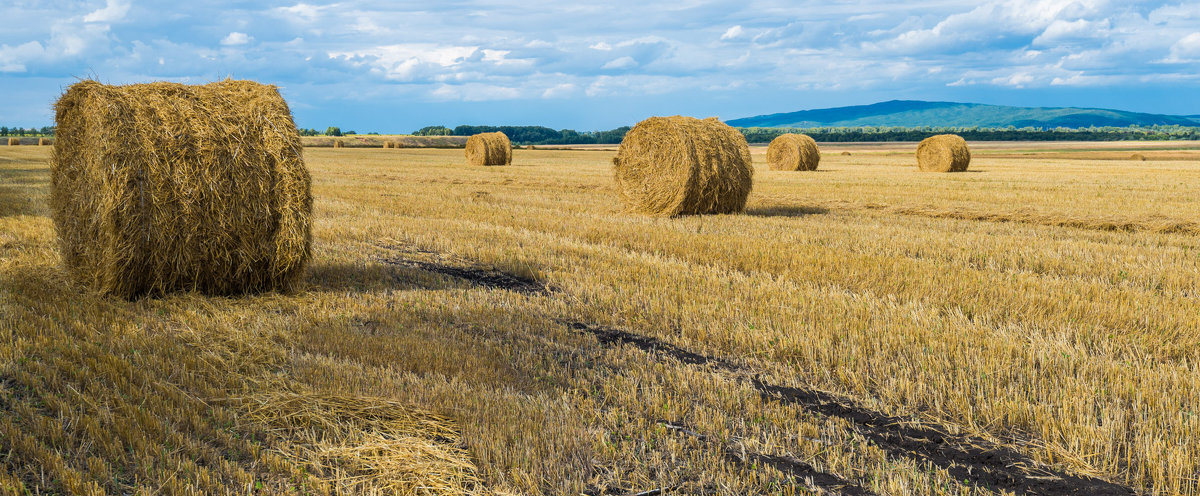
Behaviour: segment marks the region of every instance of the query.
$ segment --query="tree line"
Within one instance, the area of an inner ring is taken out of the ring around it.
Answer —
[[[1200,140],[1200,127],[1172,126],[1138,127],[1041,128],[918,127],[835,127],[813,128],[738,128],[750,143],[766,143],[785,133],[804,133],[820,142],[875,142],[918,141],[937,134],[958,134],[971,141],[1139,141]],[[619,144],[630,127],[625,126],[610,130],[581,132],[569,129],[557,130],[542,126],[479,126],[462,125],[452,128],[441,126],[427,126],[411,133],[418,136],[468,136],[484,132],[504,132],[514,144],[525,145],[609,144]],[[0,137],[54,137],[55,127],[27,128],[0,126]],[[356,135],[355,131],[342,131],[337,127],[328,127],[323,133],[314,129],[299,128],[301,136],[337,136]]]
[[[1200,127],[1175,126],[1062,128],[1051,129],[1028,127],[1023,128],[935,127],[879,127],[774,128],[738,128],[750,143],[766,143],[785,133],[804,133],[820,142],[874,142],[919,141],[938,134],[958,134],[971,141],[1107,141],[1200,140]],[[578,132],[570,129],[556,130],[541,126],[475,126],[461,125],[454,128],[442,126],[428,126],[412,133],[421,136],[441,136],[445,135],[468,136],[484,132],[504,132],[514,144],[527,145],[589,144],[618,144],[630,127],[626,126],[606,131]]]
[[[55,127],[27,128],[0,126],[0,137],[54,137]]]

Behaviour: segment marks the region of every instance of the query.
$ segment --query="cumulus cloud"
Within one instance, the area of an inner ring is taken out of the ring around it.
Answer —
[[[128,12],[131,5],[128,1],[112,0],[107,0],[105,7],[89,13],[82,18],[84,22],[110,23],[122,20]]]
[[[1185,36],[1171,46],[1169,56],[1167,60],[1170,62],[1179,63],[1200,60],[1200,32],[1195,32]]]
[[[253,38],[245,33],[237,32],[230,32],[226,37],[221,40],[220,44],[227,46],[245,45],[251,42]]]
[[[612,60],[603,65],[603,69],[629,69],[637,66],[638,62],[631,56],[624,56]]]
[[[741,25],[735,25],[726,30],[720,38],[722,40],[734,40],[742,37],[745,33],[745,31]]]

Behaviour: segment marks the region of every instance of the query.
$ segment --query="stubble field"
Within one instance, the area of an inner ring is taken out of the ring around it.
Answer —
[[[94,295],[66,279],[47,206],[49,147],[0,147],[0,493],[704,494],[1200,494],[1200,146],[1173,144],[1020,144],[976,145],[970,172],[955,174],[917,173],[909,144],[825,146],[818,172],[768,172],[762,147],[755,147],[755,185],[745,214],[661,219],[623,213],[611,177],[611,150],[517,150],[509,167],[467,167],[459,150],[306,148],[315,199],[314,254],[304,288],[294,294],[219,298],[185,294],[131,302]]]

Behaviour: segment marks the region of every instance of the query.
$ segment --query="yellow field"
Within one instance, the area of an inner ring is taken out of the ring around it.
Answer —
[[[307,286],[296,294],[222,298],[188,294],[130,302],[92,295],[64,277],[48,210],[48,147],[0,147],[0,493],[139,493],[660,494],[1061,494],[1200,494],[1200,146],[1020,144],[978,147],[969,173],[918,174],[909,145],[825,146],[820,172],[768,172],[762,147],[755,147],[755,184],[746,214],[662,219],[622,213],[610,176],[611,150],[518,150],[510,167],[466,167],[460,150],[306,149],[316,197],[314,254]],[[1134,149],[1151,160],[1128,161]]]

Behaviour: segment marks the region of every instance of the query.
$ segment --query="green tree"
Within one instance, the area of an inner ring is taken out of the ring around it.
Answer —
[[[453,134],[452,130],[444,126],[426,126],[412,133],[413,135],[420,136],[448,136]]]
[[[335,127],[331,126],[325,131],[325,135],[330,136],[341,136],[343,135],[339,127]]]

